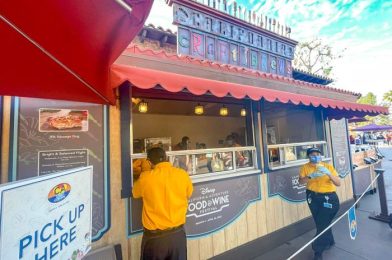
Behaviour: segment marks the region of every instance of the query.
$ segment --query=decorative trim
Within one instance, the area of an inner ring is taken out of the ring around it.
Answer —
[[[299,86],[339,93],[346,94],[358,97],[359,93],[352,92],[347,90],[334,88],[332,87],[314,83],[311,83],[282,76],[265,72],[254,70],[249,68],[245,68],[229,64],[224,64],[219,62],[200,59],[186,55],[181,55],[169,53],[162,49],[158,51],[148,48],[143,47],[135,44],[131,44],[125,51],[121,56],[129,56],[129,54],[134,54],[150,56],[154,57],[168,60],[185,62],[190,64],[213,68],[227,72],[230,72],[238,74],[244,74],[271,80],[289,83]]]

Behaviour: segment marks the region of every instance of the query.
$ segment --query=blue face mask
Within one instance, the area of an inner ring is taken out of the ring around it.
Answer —
[[[322,161],[321,155],[317,155],[317,156],[315,155],[311,155],[313,156],[309,156],[310,162],[316,164],[320,162],[321,162],[321,159]]]

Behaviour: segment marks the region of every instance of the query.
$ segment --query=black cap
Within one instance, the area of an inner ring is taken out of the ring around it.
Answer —
[[[307,155],[308,157],[311,153],[316,152],[320,153],[321,154],[322,153],[321,150],[316,147],[310,147],[312,148],[308,148],[307,151]]]

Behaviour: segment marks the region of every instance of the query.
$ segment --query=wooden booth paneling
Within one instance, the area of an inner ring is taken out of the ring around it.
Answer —
[[[227,227],[211,235],[197,239],[188,239],[188,257],[192,260],[198,260],[207,259],[220,254],[226,251],[240,246],[257,238],[261,237],[306,218],[310,217],[310,212],[306,203],[294,203],[284,200],[278,196],[268,198],[267,189],[267,179],[264,173],[260,179],[260,184],[263,188],[263,199],[248,206],[248,207],[242,215]],[[352,199],[351,176],[342,179],[342,186],[338,188],[339,199],[344,202]],[[139,259],[140,255],[141,235],[132,237],[128,241],[130,259]]]

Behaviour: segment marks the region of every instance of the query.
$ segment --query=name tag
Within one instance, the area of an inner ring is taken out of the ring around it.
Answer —
[[[332,204],[330,203],[325,203],[327,202],[323,203],[323,205],[325,208],[329,208],[332,209]]]

